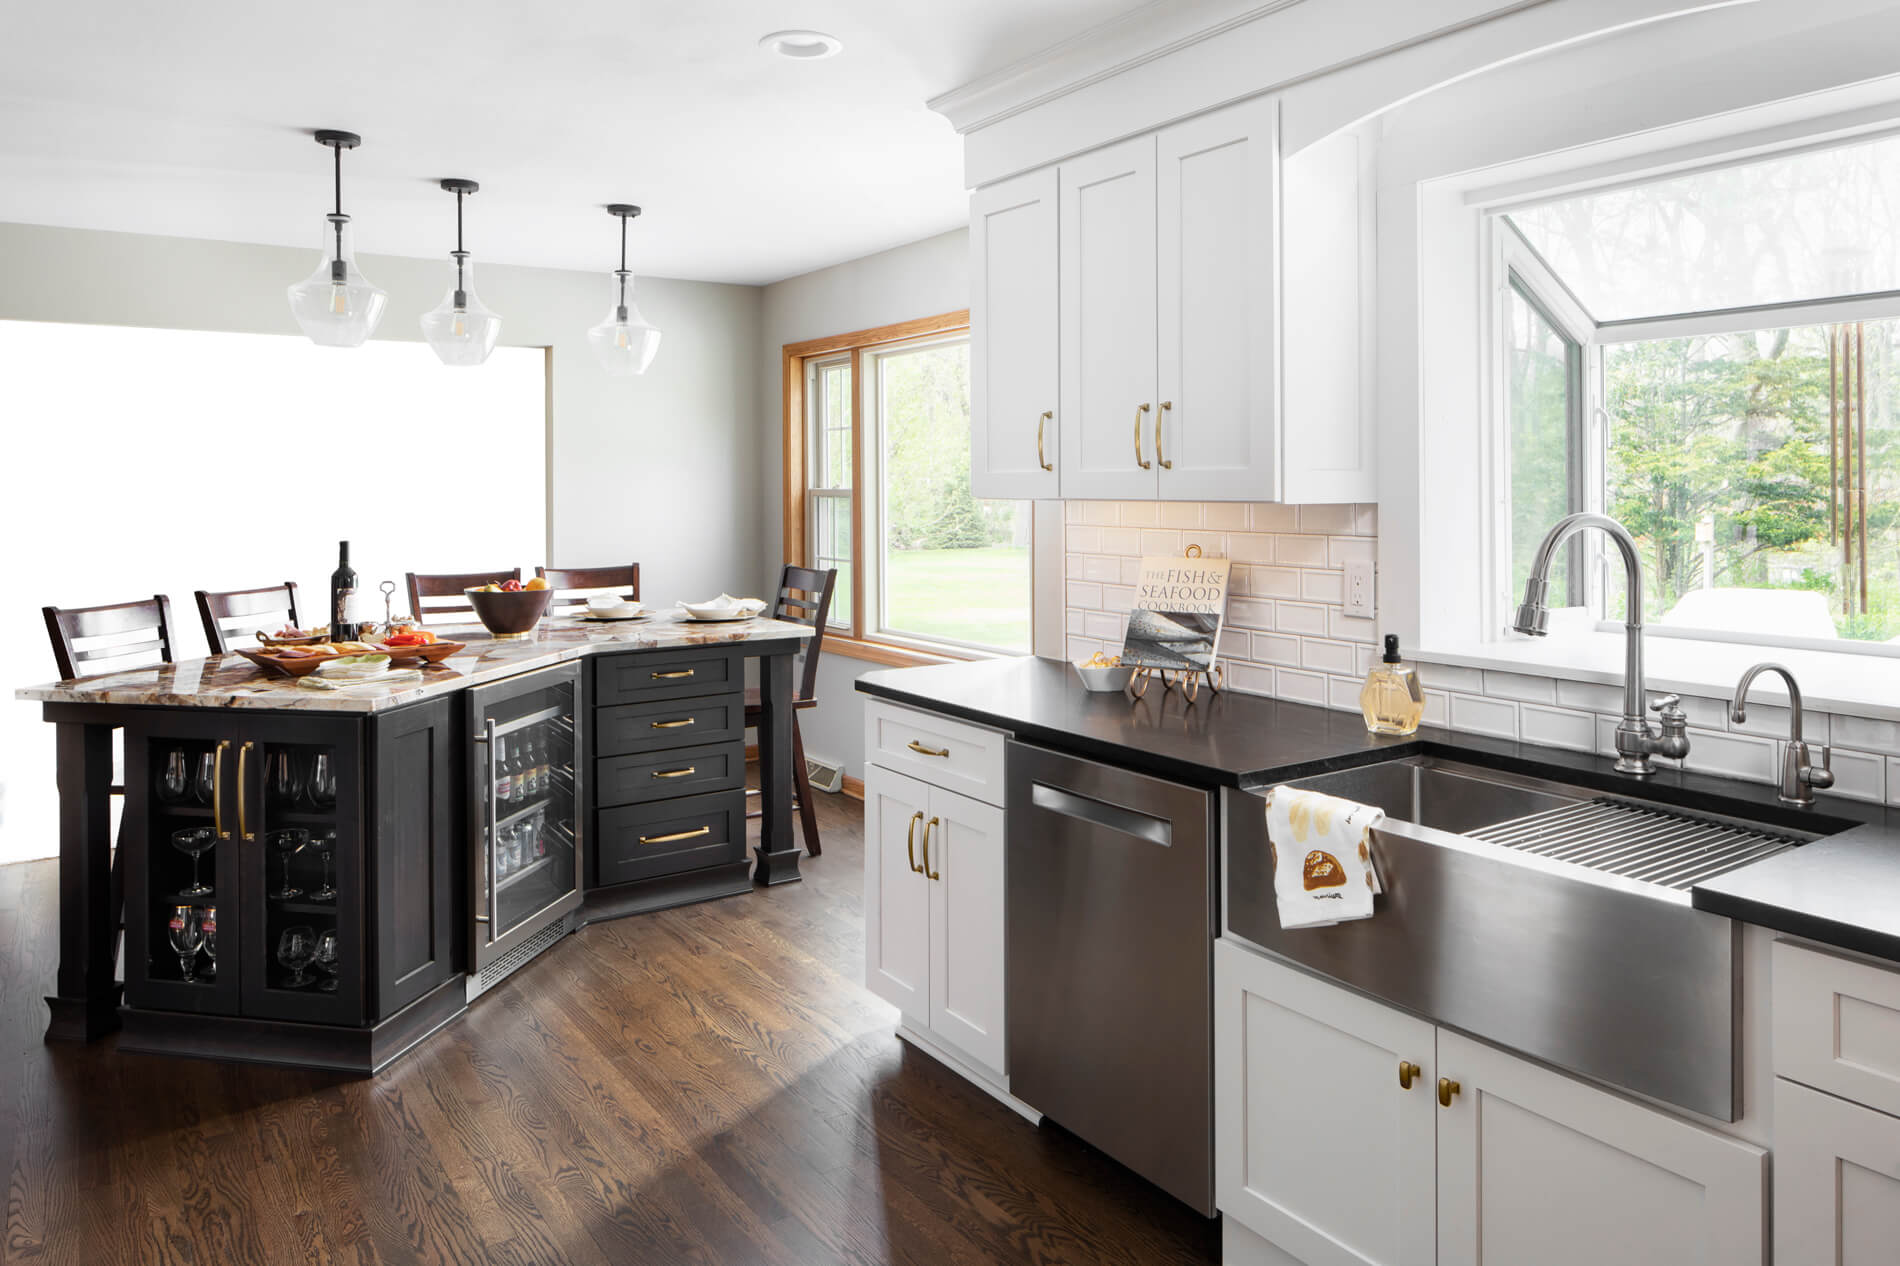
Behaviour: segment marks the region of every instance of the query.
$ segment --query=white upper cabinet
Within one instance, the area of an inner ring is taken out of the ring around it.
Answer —
[[[1053,499],[1059,496],[1058,374],[1057,177],[1054,169],[1043,169],[977,191],[971,202],[971,277],[972,493],[981,498]]]
[[[1160,497],[1174,500],[1278,500],[1276,274],[1278,193],[1277,100],[1260,99],[1205,115],[1159,133],[1157,140],[1158,381],[1153,451]]]
[[[1061,496],[1087,499],[1153,499],[1158,495],[1152,433],[1156,420],[1156,142],[1152,134],[1090,153],[1060,166],[1060,232]]]

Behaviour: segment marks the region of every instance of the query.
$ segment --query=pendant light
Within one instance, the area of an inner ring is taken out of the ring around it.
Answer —
[[[439,186],[456,195],[457,247],[451,254],[455,262],[455,277],[443,301],[420,318],[421,331],[443,364],[453,366],[475,366],[485,362],[496,343],[502,320],[483,305],[473,290],[470,254],[463,248],[463,197],[479,191],[477,182],[464,179],[442,179]]]
[[[386,293],[367,281],[356,266],[350,217],[341,211],[341,151],[359,146],[362,138],[350,132],[317,130],[314,140],[334,150],[336,209],[325,217],[319,266],[311,276],[287,289],[293,315],[306,336],[322,346],[358,347],[377,329],[386,301]]]
[[[613,274],[613,305],[606,320],[589,330],[589,340],[600,363],[608,373],[618,376],[643,374],[652,361],[661,339],[661,332],[645,321],[631,300],[632,282],[626,263],[626,232],[628,220],[641,215],[641,207],[627,204],[610,204],[606,209],[621,221],[621,266]]]

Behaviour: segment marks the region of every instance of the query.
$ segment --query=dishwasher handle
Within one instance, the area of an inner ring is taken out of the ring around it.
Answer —
[[[1173,825],[1170,821],[1036,781],[1032,787],[1032,804],[1039,809],[1084,821],[1165,847],[1172,847]]]

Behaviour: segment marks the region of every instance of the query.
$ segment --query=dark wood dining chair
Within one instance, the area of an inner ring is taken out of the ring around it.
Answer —
[[[505,571],[441,574],[406,573],[406,584],[411,612],[420,623],[440,622],[478,623],[473,608],[465,596],[465,590],[492,583],[499,584],[511,579],[519,582],[521,574],[520,567]],[[425,599],[434,601],[435,605],[425,608]]]
[[[815,631],[802,652],[803,663],[793,696],[792,743],[794,798],[808,855],[818,857],[822,852],[805,753],[797,713],[816,706],[815,679],[835,583],[836,569],[816,570],[787,564],[783,570],[777,595],[769,614],[775,619],[808,625]],[[745,693],[745,727],[754,728],[763,720],[763,706],[759,688],[751,686]],[[762,810],[748,813],[749,819],[761,816]]]
[[[637,562],[629,565],[585,568],[554,568],[536,567],[536,576],[546,580],[554,594],[549,607],[549,614],[575,614],[584,609],[587,597],[599,594],[615,594],[629,597],[637,601],[640,597],[640,567]]]
[[[234,642],[247,644],[259,630],[273,631],[286,625],[300,627],[297,603],[297,584],[290,580],[280,585],[245,590],[216,592],[201,590],[193,591],[211,654],[223,654],[231,650]]]
[[[70,679],[84,674],[89,676],[173,661],[170,602],[164,594],[149,599],[87,608],[43,607],[43,612],[61,679]]]

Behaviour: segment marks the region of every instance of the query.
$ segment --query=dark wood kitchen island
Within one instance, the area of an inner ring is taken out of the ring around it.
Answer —
[[[122,1026],[119,1048],[373,1072],[465,1009],[468,1000],[581,923],[799,879],[791,809],[791,695],[794,658],[812,630],[790,622],[696,623],[665,613],[643,623],[546,622],[527,640],[494,640],[480,630],[443,632],[468,646],[417,676],[317,690],[226,655],[19,689],[56,728],[60,807],[60,958],[47,1038],[89,1041]],[[745,855],[745,660],[756,659],[763,718],[757,728],[763,820],[755,866]],[[124,731],[124,801],[114,865],[112,731]],[[126,979],[114,970],[122,908]]]

